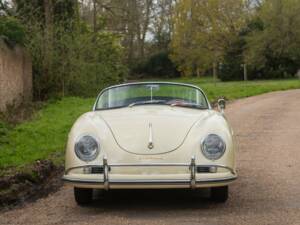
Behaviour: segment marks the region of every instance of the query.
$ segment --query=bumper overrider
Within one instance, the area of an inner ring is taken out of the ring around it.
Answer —
[[[156,188],[191,188],[191,189],[204,187],[225,186],[229,184],[237,178],[237,175],[233,168],[222,165],[215,164],[209,165],[196,165],[195,157],[192,157],[190,163],[161,163],[127,164],[117,164],[115,163],[109,164],[107,158],[103,157],[103,165],[91,165],[72,167],[67,169],[63,177],[62,176],[63,181],[77,187],[107,189],[115,189]],[[155,176],[151,175],[148,176],[144,174],[136,176],[125,175],[127,174],[117,175],[111,174],[111,170],[114,168],[119,168],[122,167],[167,167],[182,167],[189,168],[189,173],[180,175],[173,174],[161,176],[159,175]],[[82,169],[89,172],[82,174],[73,174],[72,171],[77,169]],[[98,172],[92,176],[89,173],[96,170]],[[219,168],[223,170],[223,172],[218,172]]]

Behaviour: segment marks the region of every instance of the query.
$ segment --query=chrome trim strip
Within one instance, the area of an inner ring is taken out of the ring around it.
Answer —
[[[64,174],[67,175],[68,175],[70,171],[77,169],[90,168],[92,168],[101,166],[103,165],[86,165],[84,166],[78,166],[69,168],[65,170]]]
[[[107,190],[111,187],[109,186],[114,184],[125,185],[123,184],[133,185],[138,185],[142,184],[151,185],[167,185],[178,184],[189,185],[192,189],[196,188],[197,183],[202,183],[221,182],[236,179],[237,175],[233,169],[229,167],[221,165],[197,165],[199,166],[224,168],[228,170],[232,173],[232,177],[218,178],[210,178],[197,180],[196,175],[196,170],[197,166],[196,163],[195,156],[192,156],[190,163],[159,163],[137,164],[108,164],[107,158],[105,155],[103,158],[103,168],[104,166],[103,180],[97,180],[93,179],[89,180],[85,180],[70,178],[65,177],[72,169],[83,168],[90,168],[102,165],[90,165],[74,167],[70,168],[65,171],[65,176],[63,176],[63,180],[67,182],[82,183],[103,184],[105,190]],[[180,179],[164,180],[166,179],[158,180],[151,179],[125,180],[109,180],[109,172],[111,167],[157,167],[155,166],[172,167],[188,167],[190,171],[190,179]]]
[[[108,176],[109,172],[109,169],[107,159],[105,155],[103,158],[103,159],[104,175],[103,173],[104,185],[105,189],[108,190],[109,188],[109,174]]]
[[[195,85],[186,83],[176,82],[160,81],[143,81],[139,82],[130,82],[114,85],[108,87],[102,90],[104,91],[109,89],[118,87],[134,85],[151,84],[165,84],[178,85],[183,86],[190,87],[198,89],[202,91],[202,89]]]
[[[148,180],[142,179],[144,180],[127,180],[117,179],[115,180],[111,180],[110,183],[112,185],[144,185],[142,184],[149,185],[173,185],[171,184],[177,185],[179,184],[186,185],[190,186],[190,180],[188,179],[181,179],[175,180],[177,179],[167,180],[153,180],[155,179]],[[225,182],[229,182],[234,180],[237,179],[237,176],[231,176],[233,177],[217,178],[203,179],[195,180],[195,185],[198,184],[212,183]],[[72,183],[91,184],[99,185],[104,184],[103,180],[98,180],[94,179],[90,180],[85,180],[73,178],[68,178],[64,176],[62,179],[63,181]]]
[[[195,160],[195,156],[192,156],[191,161],[190,168],[191,172],[191,176],[190,183],[192,189],[194,189],[196,186],[196,167]]]
[[[152,123],[149,123],[149,138],[148,149],[150,150],[154,148],[153,140],[152,127]]]
[[[112,167],[160,167],[158,166],[167,167],[187,167],[191,166],[191,163],[153,163],[135,164],[129,164],[121,163],[119,164],[117,163],[107,164],[109,170]],[[226,169],[232,173],[234,175],[236,175],[236,172],[231,168],[227,166],[215,164],[199,164],[195,166],[198,167],[196,166],[207,167],[216,167]],[[65,175],[69,174],[70,171],[74,169],[77,169],[89,167],[91,168],[94,167],[98,167],[103,165],[86,165],[84,166],[78,166],[69,168],[66,170],[65,171]]]
[[[134,164],[113,164],[115,163],[109,165],[112,167],[146,167],[150,166],[148,167],[164,166],[169,166],[173,167],[171,166],[185,167],[190,166],[190,163],[150,163]]]

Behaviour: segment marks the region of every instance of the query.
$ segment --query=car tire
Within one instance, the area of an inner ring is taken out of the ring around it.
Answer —
[[[93,198],[93,189],[87,188],[80,188],[74,187],[74,193],[75,201],[76,201],[78,205],[86,205],[92,202]]]
[[[228,186],[224,186],[220,187],[212,187],[211,190],[211,195],[210,197],[212,201],[222,203],[226,202],[228,198]]]

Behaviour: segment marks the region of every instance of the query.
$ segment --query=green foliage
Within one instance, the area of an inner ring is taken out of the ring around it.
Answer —
[[[0,142],[0,167],[3,168],[14,166],[21,166],[25,164],[29,164],[39,159],[44,159],[48,158],[55,153],[57,153],[59,158],[63,158],[63,154],[68,132],[77,117],[83,113],[91,110],[94,100],[95,99],[86,99],[71,97],[58,101],[50,102],[41,110],[37,113],[32,121],[25,122],[17,126],[13,129],[8,129],[4,126],[0,125],[1,132],[5,134],[5,141]]]
[[[180,75],[172,61],[169,59],[169,55],[167,51],[163,51],[152,55],[147,60],[140,63],[133,69],[133,73],[150,77],[156,76],[154,77],[167,77],[165,78],[177,77]]]
[[[5,141],[0,143],[0,169],[6,169],[9,167],[17,167],[30,164],[39,159],[53,159],[61,163],[63,162],[64,150],[67,139],[67,135],[72,125],[78,116],[91,109],[95,99],[87,99],[71,97],[67,97],[59,101],[48,102],[42,110],[38,111],[32,120],[19,125],[12,129],[7,127],[7,125],[0,125],[0,132],[5,133]],[[235,99],[264,93],[266,92],[296,88],[300,88],[300,80],[283,80],[236,82],[216,82],[211,78],[202,78],[200,79],[173,79],[169,81],[173,81],[190,83],[200,87],[205,91],[211,101],[215,101],[218,97],[223,96],[227,99]]]
[[[174,29],[171,46],[172,48],[172,60],[177,64],[180,71],[185,75],[204,74],[212,69],[213,65],[218,64],[220,68],[219,79],[226,81],[243,79],[243,69],[241,65],[246,64],[248,73],[248,79],[257,79],[288,78],[293,76],[300,67],[300,0],[267,0],[263,1],[255,8],[253,4],[247,5],[247,1],[235,1],[205,0],[203,1],[183,0],[177,2],[174,19]]]
[[[8,41],[9,43],[16,44],[16,43],[23,44],[24,40],[25,33],[23,25],[15,18],[8,16],[0,16],[0,37],[2,37]]]
[[[80,32],[79,30],[76,34],[75,38],[73,32],[72,35],[64,33],[54,49],[55,53],[54,60],[54,74],[60,74],[57,83],[61,84],[59,86],[64,95],[89,96],[95,96],[105,86],[122,81],[126,76],[127,70],[122,61],[123,48],[121,46],[119,37],[111,33],[102,31],[95,33],[90,30],[85,24],[81,24]]]
[[[5,123],[0,120],[0,147],[2,143],[3,144],[7,143],[7,134],[9,133],[10,127],[9,125]]]
[[[123,49],[120,44],[120,36],[103,30],[95,31],[84,21],[80,18],[79,13],[78,2],[71,0],[62,1],[58,0],[52,1],[39,1],[17,0],[17,8],[18,16],[22,21],[25,26],[26,34],[25,46],[31,54],[33,66],[34,98],[42,100],[57,96],[75,95],[86,96],[94,96],[102,88],[110,84],[122,81],[127,74],[127,70],[123,63]]]
[[[262,21],[258,18],[254,18],[249,20],[246,27],[244,27],[236,38],[231,44],[225,48],[223,61],[220,67],[220,72],[218,77],[223,81],[242,80],[244,79],[243,74],[244,73],[243,68],[243,64],[245,63],[244,56],[244,50],[245,52],[247,42],[246,39],[249,34],[254,31],[259,31],[263,30],[263,25]],[[252,79],[259,78],[259,71],[255,67],[247,65],[247,69],[248,79]]]
[[[300,8],[300,0],[265,0],[263,3],[257,14],[258,19],[260,20],[262,24],[261,29],[255,29],[247,36],[247,50],[245,53],[246,59],[256,70],[260,72],[255,78],[259,78],[258,76],[263,74],[263,78],[283,78],[295,74],[300,67]]]
[[[220,72],[218,77],[223,81],[239,80],[243,80],[243,70],[242,66],[243,62],[243,48],[245,44],[245,43],[242,38],[239,38],[239,39],[226,48],[224,57],[223,62],[221,66]]]
[[[244,25],[245,21],[245,1],[239,0],[206,0],[202,1],[186,0],[181,0],[177,2],[174,18],[174,30],[171,43],[172,53],[172,60],[178,65],[178,69],[185,75],[188,76],[196,74],[198,75],[202,74],[207,70],[211,69],[212,65],[222,61],[225,50],[229,46],[236,40],[240,30]]]

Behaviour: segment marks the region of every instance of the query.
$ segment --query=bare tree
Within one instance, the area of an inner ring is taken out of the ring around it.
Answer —
[[[52,59],[51,58],[53,43],[53,4],[52,0],[45,0],[43,1],[44,5],[44,12],[45,22],[45,26],[44,41],[45,39],[44,46],[44,76],[46,80],[48,80],[51,73],[51,63]]]

